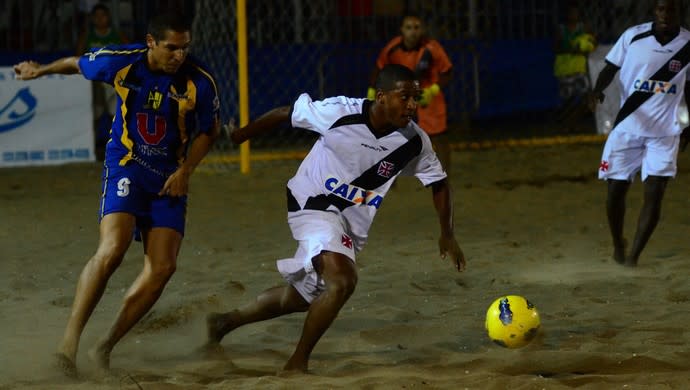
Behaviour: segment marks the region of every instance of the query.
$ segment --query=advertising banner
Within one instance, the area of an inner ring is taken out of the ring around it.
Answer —
[[[15,80],[12,67],[0,67],[0,167],[59,164],[78,161],[91,161],[95,159],[94,148],[93,119],[90,82],[79,75],[62,76],[56,75],[29,81]]]

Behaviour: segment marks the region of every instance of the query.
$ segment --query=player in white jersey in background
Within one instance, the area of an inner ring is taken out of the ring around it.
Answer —
[[[307,371],[309,357],[314,347],[355,289],[357,278],[355,255],[365,244],[369,227],[389,188],[399,174],[415,175],[425,186],[431,187],[441,229],[439,247],[442,258],[448,258],[459,272],[465,269],[465,258],[454,236],[451,192],[444,172],[425,132],[412,121],[422,91],[414,73],[402,65],[386,65],[377,77],[375,101],[340,96],[313,102],[308,94],[302,94],[291,107],[276,108],[244,127],[231,133],[232,142],[239,144],[289,121],[292,126],[318,132],[320,136],[288,185],[288,220],[293,236],[300,243],[293,258],[277,261],[278,269],[289,284],[265,290],[251,303],[227,313],[210,313],[207,319],[208,348],[215,349],[226,334],[240,326],[296,312],[308,311],[301,337],[294,352],[283,368],[287,371]]]
[[[680,135],[687,123],[683,124],[678,119],[680,106],[687,97],[688,78],[690,71],[690,32],[680,26],[679,17],[680,13],[678,0],[656,0],[654,10],[654,21],[629,28],[621,36],[606,57],[606,64],[600,73],[589,100],[592,109],[604,99],[603,91],[611,83],[618,71],[621,85],[621,106],[612,131],[607,139],[599,169],[599,178],[608,180],[607,214],[614,247],[613,258],[620,264],[632,267],[636,266],[640,255],[659,221],[662,200],[669,178],[675,176],[677,156],[681,140],[686,144],[686,137]],[[623,234],[626,195],[633,179],[640,168],[644,187],[644,201],[638,220],[637,229],[630,252],[626,254],[626,244]]]

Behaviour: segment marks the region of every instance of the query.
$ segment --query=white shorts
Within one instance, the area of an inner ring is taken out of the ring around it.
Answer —
[[[659,137],[645,137],[613,130],[609,135],[604,148],[599,169],[599,178],[632,181],[637,172],[641,169],[641,177],[643,182],[649,176],[674,177],[677,171],[677,156],[679,148],[679,135]]]
[[[357,245],[356,238],[350,233],[347,222],[339,213],[327,211],[309,210],[302,210],[288,213],[288,222],[294,238],[300,243],[293,258],[277,260],[277,267],[283,278],[295,288],[306,301],[310,303],[324,291],[325,285],[322,279],[315,270],[312,259],[323,251],[328,251],[340,253],[346,256],[354,262]]]

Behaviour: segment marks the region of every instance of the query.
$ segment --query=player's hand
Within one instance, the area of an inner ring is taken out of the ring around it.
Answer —
[[[29,80],[34,79],[40,76],[39,72],[40,64],[34,61],[25,61],[18,64],[14,65],[13,69],[14,69],[16,79],[21,80]]]
[[[185,166],[181,166],[167,179],[162,189],[158,194],[160,196],[182,197],[188,193],[189,179],[191,175],[191,171]]]
[[[442,236],[439,240],[440,257],[443,259],[449,259],[456,269],[460,272],[465,270],[466,264],[465,258],[463,253],[456,240],[453,236],[447,237]]]
[[[376,99],[376,89],[372,87],[369,87],[367,91],[367,99],[372,101]]]
[[[690,141],[690,127],[685,127],[687,128],[684,128],[680,135],[680,145],[679,147],[681,152],[685,150],[687,146]]]
[[[244,143],[248,139],[241,130],[235,123],[234,119],[231,119],[227,124],[223,126],[223,134],[227,134],[232,142],[238,145]]]
[[[418,103],[423,107],[424,107],[428,106],[431,102],[434,96],[438,95],[439,91],[440,93],[440,88],[438,84],[432,84],[432,85],[422,90],[422,93]]]
[[[602,92],[591,91],[587,96],[587,103],[589,108],[593,113],[596,109],[597,104],[602,103],[604,102],[605,98],[605,94]]]
[[[234,118],[231,118],[228,123],[221,126],[221,139],[228,139],[232,140],[233,134],[237,129],[237,127]]]

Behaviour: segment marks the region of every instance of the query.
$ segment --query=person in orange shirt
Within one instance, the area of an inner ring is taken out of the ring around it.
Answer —
[[[446,52],[438,41],[426,36],[424,24],[419,16],[413,15],[407,15],[402,18],[401,35],[394,38],[381,50],[371,75],[367,96],[372,100],[376,93],[374,82],[380,70],[387,64],[401,64],[414,71],[419,79],[423,90],[419,102],[417,112],[417,121],[421,128],[430,136],[433,146],[446,173],[450,172],[450,146],[447,137],[447,122],[446,103],[442,89],[449,83],[452,73],[452,64]]]

